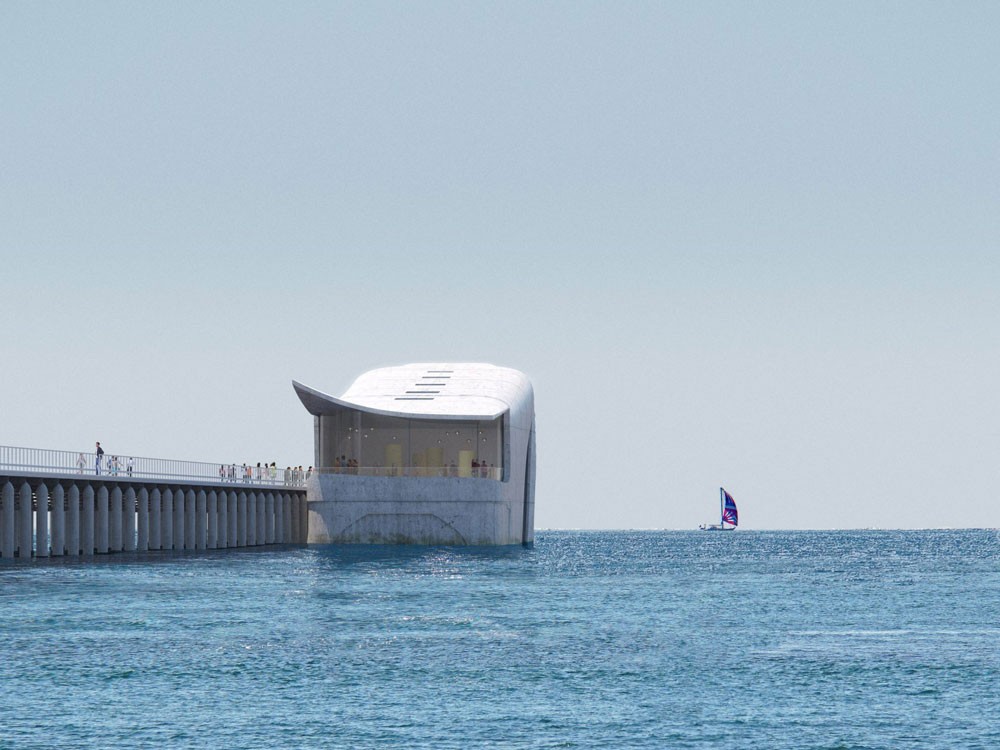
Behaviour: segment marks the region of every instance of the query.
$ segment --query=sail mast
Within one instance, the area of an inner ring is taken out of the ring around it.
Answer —
[[[724,488],[720,487],[720,527],[724,527],[724,501],[725,493]]]

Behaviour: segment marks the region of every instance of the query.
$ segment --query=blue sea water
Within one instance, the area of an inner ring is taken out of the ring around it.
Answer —
[[[996,531],[902,532],[541,532],[533,549],[322,547],[168,555],[144,559],[109,557],[90,563],[57,561],[0,564],[0,748],[472,748],[996,748],[1000,746],[1000,545]]]

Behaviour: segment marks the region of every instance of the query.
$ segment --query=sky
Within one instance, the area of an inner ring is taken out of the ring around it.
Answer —
[[[312,421],[293,393],[292,379],[337,396],[367,369],[410,362],[487,362],[522,370],[533,382],[538,429],[537,528],[688,528],[717,519],[719,485],[732,492],[749,529],[999,527],[1000,441],[1000,108],[1000,5],[990,2],[176,2],[47,3],[6,0],[0,11],[0,444],[86,451],[99,439],[110,453],[219,462],[313,463]]]

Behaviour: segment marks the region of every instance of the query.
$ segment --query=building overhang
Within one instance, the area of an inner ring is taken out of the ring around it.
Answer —
[[[529,429],[533,415],[533,396],[531,384],[523,373],[513,369],[484,363],[429,363],[425,362],[379,368],[364,373],[356,379],[344,394],[336,397],[294,381],[293,386],[300,400],[310,413],[317,416],[336,415],[348,410],[389,417],[433,421],[493,421],[509,414],[513,427]]]
[[[332,396],[293,380],[292,383],[295,391],[306,410],[314,416],[331,416],[345,410],[357,411],[375,415],[419,420],[476,421],[490,421],[502,417],[508,410],[507,405],[495,400],[495,408],[490,411],[479,410],[475,413],[467,413],[454,408],[459,405],[448,404],[449,398],[434,398],[434,408],[428,408],[427,403],[421,399],[413,398],[405,402],[409,408],[403,409],[382,408],[368,404]],[[419,400],[421,409],[418,411],[414,406]],[[385,398],[396,399],[401,397],[390,396]]]

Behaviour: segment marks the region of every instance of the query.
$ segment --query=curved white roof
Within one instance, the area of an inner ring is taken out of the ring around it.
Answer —
[[[346,408],[384,415],[410,418],[495,419],[509,411],[520,413],[533,411],[533,390],[526,376],[517,370],[480,363],[417,363],[371,370],[360,376],[341,397],[334,397],[293,381],[293,386],[306,409],[314,415],[330,414],[342,408]]]

